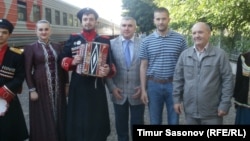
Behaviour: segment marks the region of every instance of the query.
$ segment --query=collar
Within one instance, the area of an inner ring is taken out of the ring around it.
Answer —
[[[88,42],[93,41],[97,34],[96,33],[95,29],[91,29],[93,30],[90,30],[86,31],[88,30],[84,30],[83,29],[82,34]]]
[[[209,43],[207,43],[204,48],[203,48],[200,52],[194,44],[194,50],[197,52],[203,53],[204,52],[208,49],[209,45]]]
[[[166,34],[163,36],[159,34],[157,28],[154,32],[154,34],[157,38],[162,37],[167,37],[169,36],[174,32],[170,29],[168,29]]]
[[[0,47],[0,51],[5,50],[7,49],[8,45],[6,42],[5,44],[4,44]]]
[[[4,57],[6,50],[7,52],[8,44],[7,43],[5,44],[2,46],[1,45],[0,56],[0,64],[2,64]]]
[[[0,52],[5,52],[7,50],[8,46],[7,42],[6,44],[5,44],[1,47]]]
[[[50,44],[50,40],[49,40],[46,42],[39,40],[38,39],[38,43],[41,44],[45,45]]]
[[[128,39],[132,42],[134,42],[134,38],[136,37],[132,36],[132,38]],[[122,36],[120,36],[120,37],[123,43],[124,40],[128,40],[126,39]]]

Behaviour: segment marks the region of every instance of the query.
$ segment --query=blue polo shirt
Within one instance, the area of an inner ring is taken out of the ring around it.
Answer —
[[[145,59],[148,60],[148,68],[146,74],[148,76],[153,76],[160,79],[166,79],[173,76],[175,67],[178,60],[178,58],[182,51],[186,49],[187,48],[187,44],[185,38],[180,34],[174,31],[170,30],[169,30],[165,37],[161,36],[155,31],[144,39],[141,44],[140,57],[141,60]]]

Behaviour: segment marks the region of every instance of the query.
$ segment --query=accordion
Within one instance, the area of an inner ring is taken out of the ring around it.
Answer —
[[[107,56],[109,51],[109,45],[107,44],[95,42],[89,42],[85,44],[81,44],[79,47],[78,54],[79,55],[83,57],[83,59],[82,63],[77,65],[76,71],[78,74],[85,75],[95,76],[100,77],[99,72],[99,68],[105,64],[106,64],[107,60]]]

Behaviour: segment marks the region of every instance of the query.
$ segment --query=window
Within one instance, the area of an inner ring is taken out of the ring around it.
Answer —
[[[78,21],[77,17],[74,17],[74,26],[77,27],[78,27],[79,23],[78,25]]]
[[[56,25],[60,25],[60,12],[57,10],[55,10],[55,23]]]
[[[52,23],[51,20],[51,9],[49,8],[45,8],[45,14],[46,20],[50,22],[51,23]]]
[[[40,10],[40,6],[36,5],[33,5],[33,22],[36,22],[41,19]]]
[[[73,26],[73,15],[71,14],[69,14],[68,23],[69,26]]]
[[[26,5],[26,3],[21,1],[20,1],[18,1],[18,20],[21,21],[27,21]]]
[[[63,25],[65,25],[66,27],[67,23],[67,13],[63,13]]]

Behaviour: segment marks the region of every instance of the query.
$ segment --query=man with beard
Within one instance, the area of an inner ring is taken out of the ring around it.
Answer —
[[[77,66],[81,64],[84,60],[82,55],[79,55],[80,48],[84,46],[88,46],[89,44],[94,46],[100,43],[103,45],[110,47],[110,40],[106,37],[101,36],[96,32],[95,27],[98,22],[98,15],[94,9],[88,8],[83,8],[76,14],[81,23],[83,28],[82,32],[77,34],[72,34],[66,43],[60,58],[61,58],[61,64],[64,69],[68,71],[72,71],[71,79],[69,88],[68,99],[67,115],[66,126],[66,135],[67,141],[106,141],[107,138],[110,132],[110,122],[109,117],[107,100],[105,86],[105,78],[113,76],[115,73],[114,65],[112,63],[111,51],[108,47],[107,63],[99,67],[99,76],[85,75],[80,74],[77,70]],[[97,56],[94,60],[98,58]]]

